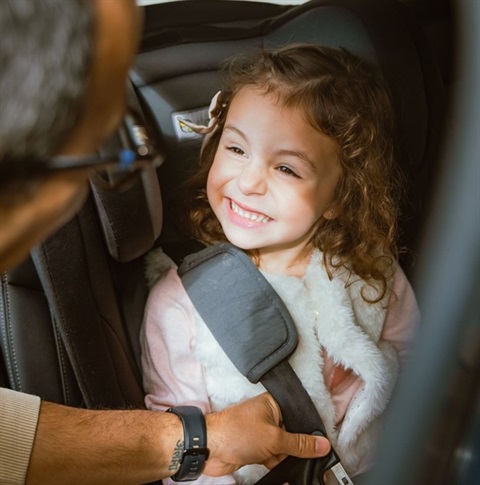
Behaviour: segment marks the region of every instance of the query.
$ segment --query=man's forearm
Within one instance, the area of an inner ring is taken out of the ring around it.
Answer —
[[[168,469],[171,463],[175,444],[183,438],[183,428],[178,418],[172,414],[140,410],[104,411],[97,411],[78,409],[42,402],[39,421],[26,481],[27,485],[47,483],[51,485],[60,484],[136,484],[146,483],[169,476],[174,472]]]
[[[92,485],[136,485],[150,482],[171,476],[175,473],[178,463],[175,447],[184,440],[183,426],[176,414],[143,410],[96,411],[72,408],[42,401],[39,420],[26,481],[27,485],[87,484]],[[205,470],[205,475],[216,476],[227,475],[245,464],[260,463],[273,467],[288,454],[308,459],[326,455],[330,449],[329,441],[322,437],[288,433],[279,426],[281,422],[280,410],[272,397],[265,393],[206,417],[207,433],[207,445],[210,451]]]

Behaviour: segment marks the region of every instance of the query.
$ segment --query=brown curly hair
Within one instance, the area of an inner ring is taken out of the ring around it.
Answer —
[[[398,256],[396,241],[397,225],[397,198],[400,193],[401,179],[394,157],[396,150],[394,140],[394,116],[389,94],[380,74],[371,63],[354,55],[343,48],[336,49],[312,44],[295,44],[271,50],[263,50],[251,56],[236,57],[225,66],[225,87],[222,91],[223,110],[217,114],[219,118],[217,128],[205,141],[198,169],[187,185],[190,196],[185,224],[193,237],[209,244],[226,240],[221,227],[209,205],[206,194],[206,180],[216,152],[231,100],[239,90],[249,85],[264,93],[276,95],[280,103],[286,107],[299,107],[304,110],[308,122],[317,129],[337,141],[342,174],[336,189],[332,209],[335,216],[332,220],[322,219],[311,243],[323,252],[325,266],[330,276],[337,268],[346,268],[352,276],[357,275],[378,290],[378,298],[369,299],[364,295],[365,300],[375,302],[381,300],[387,292],[389,279]]]

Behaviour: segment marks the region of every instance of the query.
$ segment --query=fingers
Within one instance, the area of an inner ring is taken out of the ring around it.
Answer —
[[[314,458],[324,456],[328,454],[331,448],[329,441],[324,437],[301,434],[289,433],[284,430],[280,443],[279,442],[280,453],[295,456],[301,458]]]
[[[292,455],[301,458],[312,458],[324,456],[329,453],[331,446],[327,438],[319,436],[314,436],[302,434],[290,433],[282,430],[281,439],[278,444],[279,450],[278,454]],[[266,401],[271,409],[273,419],[277,426],[281,426],[282,420],[279,406],[270,394],[266,393],[262,396]]]

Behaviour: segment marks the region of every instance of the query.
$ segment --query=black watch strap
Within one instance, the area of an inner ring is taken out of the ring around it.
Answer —
[[[209,451],[207,447],[207,439],[205,419],[202,411],[198,407],[192,406],[179,406],[168,409],[167,411],[176,414],[181,419],[184,431],[184,436],[183,449],[176,450],[172,465],[180,466],[175,474],[170,478],[174,481],[181,482],[196,480],[202,473],[205,467],[205,463],[209,455]]]

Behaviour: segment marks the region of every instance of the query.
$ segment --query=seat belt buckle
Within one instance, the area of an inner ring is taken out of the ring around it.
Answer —
[[[337,463],[332,467],[330,469],[337,481],[340,485],[354,485],[352,481],[343,467],[340,462]]]
[[[332,446],[330,453],[326,456],[326,460],[322,463],[324,472],[330,470],[335,477],[339,485],[354,485],[352,481],[346,471],[342,465],[339,457]],[[325,434],[321,432],[314,432],[313,435],[319,435],[325,437]]]

